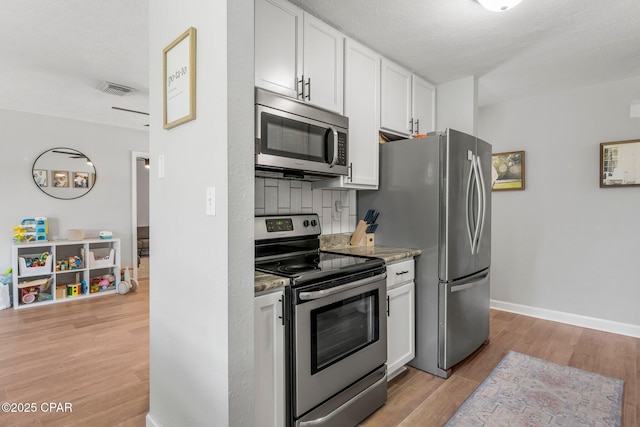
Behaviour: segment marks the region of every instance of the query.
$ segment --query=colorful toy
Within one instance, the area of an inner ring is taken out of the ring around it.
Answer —
[[[47,258],[50,256],[50,252],[43,252],[42,254],[37,257],[30,258],[26,257],[24,257],[26,267],[28,268],[37,267],[41,267],[46,265]]]
[[[27,230],[26,228],[19,225],[12,229],[14,232],[13,238],[14,242],[18,243],[27,241]]]
[[[82,286],[78,283],[73,283],[75,284],[68,284],[67,287],[67,295],[70,296],[78,296],[80,293],[80,286]]]

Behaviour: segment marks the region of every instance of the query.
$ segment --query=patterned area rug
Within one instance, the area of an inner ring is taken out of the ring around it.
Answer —
[[[621,426],[621,418],[623,381],[607,377],[575,368],[556,364],[511,351],[463,404],[445,426],[525,426],[529,427],[540,426]]]

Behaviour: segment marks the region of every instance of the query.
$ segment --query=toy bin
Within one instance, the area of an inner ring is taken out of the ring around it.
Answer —
[[[115,252],[114,248],[97,248],[89,250],[89,268],[94,268],[109,267],[115,265]]]
[[[44,266],[31,267],[27,267],[27,259],[39,258],[42,254],[34,254],[32,255],[26,255],[22,257],[19,257],[19,274],[22,276],[30,276],[46,274],[52,272],[53,256],[50,255],[46,258]]]

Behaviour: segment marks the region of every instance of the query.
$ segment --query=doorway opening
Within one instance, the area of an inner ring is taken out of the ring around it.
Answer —
[[[132,185],[131,189],[132,199],[131,204],[132,244],[131,248],[132,252],[133,275],[137,280],[149,277],[149,258],[151,254],[149,234],[149,183],[150,161],[149,153],[132,151],[131,156],[131,169]]]

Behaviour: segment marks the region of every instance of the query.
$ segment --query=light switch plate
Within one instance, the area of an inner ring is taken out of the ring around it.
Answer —
[[[207,187],[206,190],[206,215],[211,216],[215,216],[215,187]]]

